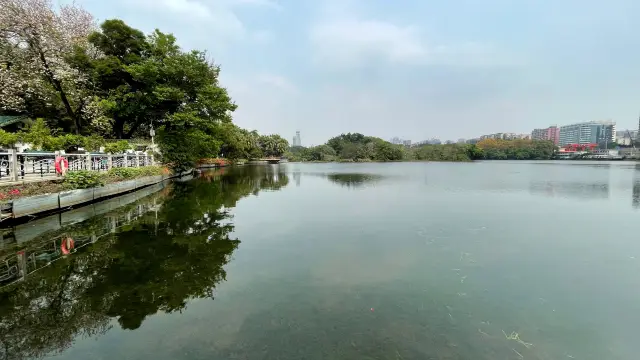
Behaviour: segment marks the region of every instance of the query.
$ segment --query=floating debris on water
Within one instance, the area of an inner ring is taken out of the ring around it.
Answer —
[[[508,335],[502,330],[503,333],[508,340],[512,340],[516,341],[521,344],[527,348],[529,348],[534,345],[531,343],[524,342],[524,341],[520,339],[519,335],[517,332],[513,332],[509,335]]]
[[[519,357],[520,359],[524,359],[524,356],[514,349],[512,349]]]
[[[463,283],[464,283],[464,280],[468,277],[466,275],[462,277],[460,282]]]

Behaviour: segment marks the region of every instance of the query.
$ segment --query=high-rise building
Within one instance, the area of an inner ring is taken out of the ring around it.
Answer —
[[[293,138],[292,146],[297,147],[302,146],[301,142],[300,131],[296,131],[296,135]]]
[[[534,129],[531,134],[531,139],[536,140],[545,140],[552,141],[557,146],[559,142],[560,130],[557,126],[554,125],[547,128],[541,129]]]
[[[570,144],[597,144],[602,146],[607,143],[611,143],[616,141],[616,126],[615,122],[609,121],[590,121],[592,122],[587,122],[561,126],[559,134],[559,145],[564,146]]]

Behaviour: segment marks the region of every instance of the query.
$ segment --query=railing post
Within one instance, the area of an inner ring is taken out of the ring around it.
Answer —
[[[124,165],[122,166],[127,167],[128,167],[128,157],[126,151],[123,156],[124,156]]]
[[[89,152],[87,155],[86,153],[85,165],[86,163],[85,170],[92,170],[91,154]]]
[[[10,149],[9,152],[9,160],[10,178],[11,181],[18,181],[18,175],[19,177],[18,168],[18,164],[17,153],[16,149]]]
[[[112,154],[108,154],[107,157],[107,170],[111,170],[113,166],[113,156]]]
[[[153,166],[155,165],[154,158],[154,156],[153,155],[149,155],[150,165]]]

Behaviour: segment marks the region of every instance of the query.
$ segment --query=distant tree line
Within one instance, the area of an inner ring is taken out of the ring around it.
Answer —
[[[285,155],[292,161],[351,161],[355,162],[376,161],[445,161],[460,162],[478,160],[538,160],[551,159],[556,151],[553,143],[548,141],[528,140],[499,140],[491,139],[483,140],[475,144],[428,144],[412,147],[393,144],[379,138],[367,136],[359,133],[347,133],[329,139],[326,144],[310,147],[292,147]]]

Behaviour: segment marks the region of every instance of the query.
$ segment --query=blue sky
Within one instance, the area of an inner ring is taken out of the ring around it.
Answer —
[[[434,137],[453,140],[497,132],[529,132],[536,127],[583,121],[607,119],[617,121],[619,129],[637,129],[640,112],[640,38],[634,22],[640,13],[640,0],[482,0],[369,0],[80,0],[81,4],[99,20],[118,18],[148,33],[155,28],[175,34],[183,47],[207,50],[212,59],[222,67],[221,81],[239,106],[234,118],[238,125],[265,133],[278,133],[290,140],[296,130],[301,130],[303,145],[319,144],[342,132],[359,132],[388,139],[395,136],[416,141]]]

